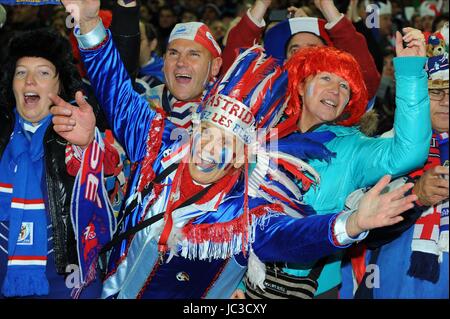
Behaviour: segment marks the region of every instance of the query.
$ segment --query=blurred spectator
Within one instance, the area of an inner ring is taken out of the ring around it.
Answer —
[[[162,69],[163,67],[163,60],[158,54],[158,44],[157,33],[156,29],[152,24],[141,21],[140,24],[140,34],[141,38],[140,45],[140,50],[139,65],[140,69],[138,77],[147,83],[151,87],[162,84],[164,81],[164,77]]]
[[[181,22],[183,23],[190,22],[194,22],[199,21],[199,18],[196,12],[190,9],[185,9],[182,11],[181,18]]]
[[[149,8],[145,5],[141,5],[140,8],[140,16],[141,20],[145,21],[146,22],[150,22],[152,19],[152,15]]]
[[[205,4],[202,10],[201,20],[206,24],[211,27],[213,21],[218,20],[221,18],[221,14],[222,14],[221,10],[213,3],[208,3],[206,4]]]
[[[59,6],[55,6],[53,11],[53,15],[51,17],[51,27],[54,29],[64,37],[68,39],[70,30],[66,25],[66,19],[68,15],[65,10],[64,7]]]
[[[223,40],[225,35],[227,31],[227,29],[223,22],[220,20],[216,20],[212,22],[210,27],[213,34],[213,35],[223,50],[223,47],[224,49]]]
[[[421,5],[419,10],[422,23],[422,31],[427,32],[432,32],[432,27],[434,19],[439,15],[439,10],[436,3],[433,1],[424,1]]]
[[[437,17],[436,17],[433,22],[432,27],[432,32],[435,32],[442,29],[447,21],[448,23],[449,21],[448,15],[441,15]]]
[[[415,13],[411,18],[410,24],[411,26],[412,27],[419,30],[422,30],[422,21],[420,15],[421,14]]]
[[[174,11],[171,7],[165,6],[159,9],[158,28],[158,32],[160,45],[163,53],[165,53],[167,45],[168,40],[171,32],[173,28],[177,22],[177,17]]]
[[[382,76],[379,88],[377,92],[377,100],[374,108],[377,113],[379,117],[378,129],[377,130],[376,135],[379,135],[392,129],[394,121],[395,105],[395,81],[393,60],[395,56],[394,51],[388,51],[384,54],[383,63],[383,67]]]

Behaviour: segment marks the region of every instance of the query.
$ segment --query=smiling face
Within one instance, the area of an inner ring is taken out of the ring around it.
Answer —
[[[192,139],[191,155],[189,165],[190,174],[194,181],[201,184],[210,184],[218,181],[225,176],[229,174],[243,165],[243,154],[244,147],[243,143],[234,136],[230,134],[210,123],[202,123],[199,127],[195,129]]]
[[[303,132],[307,131],[313,126],[322,123],[334,121],[340,116],[350,99],[351,92],[349,83],[342,78],[334,74],[326,72],[320,72],[314,76],[310,76],[303,82],[298,85],[298,92],[302,99],[302,103],[303,107],[299,125]]]
[[[185,101],[189,101],[200,97],[210,79],[218,74],[221,64],[221,58],[213,58],[210,52],[200,44],[190,40],[182,39],[177,39],[170,42],[164,60],[164,72],[166,80],[166,84],[169,90],[178,100]]]
[[[60,89],[60,85],[59,78],[54,65],[49,61],[43,58],[33,57],[23,57],[17,61],[13,79],[13,90],[16,102],[17,111],[24,119],[34,124],[39,122],[49,114],[49,110],[52,103],[48,97],[49,93],[58,94]]]

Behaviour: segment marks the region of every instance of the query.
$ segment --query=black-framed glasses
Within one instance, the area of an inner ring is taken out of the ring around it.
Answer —
[[[443,101],[446,95],[449,95],[449,90],[447,89],[431,89],[430,91],[429,89],[429,94],[430,100],[439,101]]]

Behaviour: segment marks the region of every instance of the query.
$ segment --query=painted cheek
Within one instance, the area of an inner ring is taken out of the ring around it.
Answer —
[[[307,88],[306,96],[309,97],[313,97],[314,94],[315,84],[314,82],[311,82],[309,86]]]
[[[221,161],[218,165],[217,167],[220,171],[221,170],[229,166],[229,163],[230,165],[234,154],[227,148],[223,148],[221,154]]]

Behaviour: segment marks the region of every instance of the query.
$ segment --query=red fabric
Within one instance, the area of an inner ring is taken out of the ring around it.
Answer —
[[[158,244],[160,252],[165,252],[167,249],[167,242],[173,226],[172,212],[190,198],[201,191],[206,186],[195,184],[190,174],[187,161],[183,160],[179,166],[172,184],[172,186],[169,197],[169,201],[166,207],[166,211],[164,215],[165,225]],[[198,204],[202,204],[212,200],[218,193],[225,189],[229,189],[230,184],[233,185],[239,175],[238,170],[235,174],[229,174],[225,176],[219,181],[214,184],[201,199],[196,202]],[[176,189],[177,185],[181,185],[179,191],[179,199],[173,203],[171,199],[173,194],[179,190]]]
[[[105,176],[115,176],[119,175],[122,169],[122,165],[120,165],[120,157],[118,151],[114,146],[114,138],[110,130],[106,130],[105,133],[106,135],[104,139],[105,149],[105,157],[103,162],[104,168],[104,172]],[[67,173],[71,176],[76,176],[80,168],[81,164],[81,159],[77,158],[74,154],[73,145],[69,144],[66,148],[66,154],[65,152],[66,160],[66,167]],[[70,160],[66,159],[71,156],[72,156]]]
[[[155,109],[160,115],[160,119],[156,118],[152,121],[147,142],[147,153],[142,163],[142,166],[140,174],[140,178],[137,189],[137,192],[141,192],[155,177],[155,173],[153,169],[154,160],[155,161],[161,146],[162,141],[162,137],[164,130],[164,120],[165,116],[164,112],[159,109]]]
[[[363,278],[366,271],[366,266],[365,262],[367,249],[366,248],[364,244],[358,244],[350,247],[347,251],[347,256],[350,258],[354,275],[359,287],[359,285]]]
[[[231,66],[235,60],[239,53],[239,48],[247,48],[252,47],[254,43],[258,43],[262,36],[264,28],[257,27],[248,16],[246,13],[235,27],[231,29],[228,35],[227,42],[222,54],[223,63],[220,74],[225,74],[226,72]]]
[[[344,17],[332,28],[328,30],[328,32],[336,48],[347,52],[353,55],[361,68],[365,84],[367,88],[369,99],[375,96],[381,80],[381,76],[378,71],[374,60],[368,48],[365,37],[357,31],[353,25],[348,19]]]

